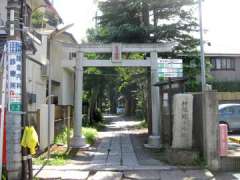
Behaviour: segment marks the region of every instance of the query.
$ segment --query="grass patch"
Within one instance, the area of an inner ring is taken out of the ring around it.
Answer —
[[[73,135],[73,129],[70,129],[70,130],[67,128],[65,128],[62,132],[57,135],[54,140],[54,144],[63,144],[63,145],[67,144],[67,134],[69,130],[70,132],[70,137],[74,136]]]
[[[86,143],[90,144],[91,145],[95,143],[97,138],[97,128],[87,127],[83,127],[82,130],[82,134],[85,138],[86,139]],[[66,145],[67,143],[67,136],[68,130],[66,127],[63,132],[60,133],[55,137],[54,142],[56,144]],[[73,129],[70,129],[70,138],[73,137]],[[102,127],[103,129],[103,125],[99,124],[99,128]]]
[[[38,156],[40,157],[34,158],[33,159],[33,164],[36,165],[41,165],[45,163],[48,165],[53,166],[59,166],[64,165],[68,162],[69,158],[69,155],[65,153],[54,153],[50,155],[50,157],[49,161],[47,161],[46,156],[45,154]]]
[[[97,130],[94,128],[84,128],[83,126],[82,131],[82,133],[85,138],[87,143],[91,145],[95,143],[96,142],[97,134]]]
[[[140,124],[137,125],[137,129],[141,129],[148,128],[148,125],[146,120],[142,120],[140,123]]]
[[[51,148],[51,152],[49,161],[48,162],[46,158],[47,154],[46,152],[43,154],[35,158],[33,158],[33,164],[36,165],[41,165],[46,163],[46,165],[55,166],[61,166],[67,164],[71,156],[70,156],[69,152],[66,152],[66,147],[62,146],[61,145],[66,145],[67,143],[67,134],[69,130],[70,132],[70,138],[73,137],[73,129],[68,130],[66,127],[64,130],[55,137],[54,142],[56,144],[62,144],[60,145],[53,145]],[[85,138],[87,144],[93,145],[96,141],[97,137],[97,130],[94,128],[87,128],[83,127],[82,129],[82,133]]]

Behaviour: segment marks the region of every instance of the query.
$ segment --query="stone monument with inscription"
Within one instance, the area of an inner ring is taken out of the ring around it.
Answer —
[[[192,147],[192,139],[193,119],[193,95],[191,94],[176,94],[173,99],[173,135],[172,148],[177,149],[191,149]]]

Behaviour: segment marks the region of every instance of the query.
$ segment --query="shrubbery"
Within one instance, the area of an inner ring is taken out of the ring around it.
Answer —
[[[85,138],[86,139],[86,143],[90,144],[90,145],[94,144],[97,138],[97,129],[93,128],[89,128],[83,127],[82,130],[82,134]],[[65,128],[64,131],[63,131],[56,136],[54,140],[54,143],[57,144],[67,144],[67,134],[68,130],[69,129]],[[73,129],[70,129],[70,137],[74,136],[73,135]]]
[[[54,142],[56,144],[67,144],[67,138],[68,128],[65,128],[64,130],[55,137]],[[68,130],[70,131],[70,137],[74,136],[73,135],[73,129]]]
[[[240,91],[240,82],[222,82],[214,81],[209,84],[211,84],[213,89],[218,91],[219,92],[235,92]]]
[[[86,140],[86,144],[87,143],[91,145],[95,143],[97,136],[97,130],[93,128],[82,128],[82,133]]]

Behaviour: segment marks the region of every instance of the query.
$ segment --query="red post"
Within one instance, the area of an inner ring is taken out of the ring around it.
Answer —
[[[7,161],[6,148],[6,111],[5,109],[4,120],[4,124],[3,139],[3,146],[2,157],[2,161],[3,165],[6,165]],[[0,112],[1,114],[1,110],[0,108]],[[1,119],[0,117],[0,121],[1,123]]]
[[[222,156],[227,156],[228,148],[228,128],[226,124],[219,124],[219,155]]]

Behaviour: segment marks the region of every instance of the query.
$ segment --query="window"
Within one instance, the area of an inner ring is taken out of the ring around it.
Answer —
[[[235,114],[239,116],[240,114],[240,106],[236,106],[235,109]]]
[[[21,65],[17,65],[17,70],[21,71]]]
[[[31,104],[36,103],[36,94],[30,93],[28,93],[28,103]]]
[[[235,110],[233,107],[229,107],[225,108],[221,110],[220,111],[221,114],[226,115],[230,115],[234,114]]]
[[[212,70],[235,70],[235,58],[229,57],[213,57],[215,58],[211,58]]]
[[[16,71],[10,71],[10,75],[11,77],[15,77],[16,75]]]
[[[15,59],[10,59],[10,65],[14,65],[16,63]]]
[[[72,60],[76,58],[77,56],[76,52],[70,52],[69,55],[69,60]]]

